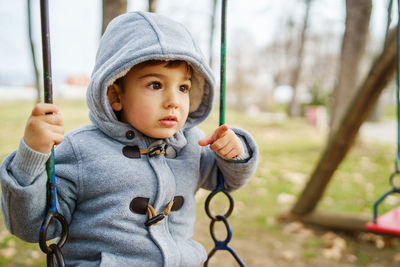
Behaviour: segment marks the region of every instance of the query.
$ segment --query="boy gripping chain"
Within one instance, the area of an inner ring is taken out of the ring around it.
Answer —
[[[62,250],[67,266],[198,266],[206,260],[207,256],[203,246],[192,240],[195,217],[195,193],[200,187],[211,190],[216,187],[217,166],[225,176],[225,187],[230,191],[237,189],[247,183],[256,168],[258,150],[255,142],[249,134],[243,130],[222,125],[207,137],[195,126],[207,118],[212,108],[214,89],[214,80],[210,69],[196,44],[184,26],[165,17],[153,13],[133,12],[116,17],[109,25],[101,40],[87,94],[87,98],[92,124],[69,132],[64,139],[62,118],[55,105],[39,104],[33,109],[18,149],[7,157],[2,164],[0,171],[2,187],[2,208],[4,221],[10,232],[28,242],[38,242],[38,234],[45,213],[46,201],[46,182],[45,163],[49,157],[52,145],[57,144],[55,151],[58,209],[68,221],[70,235]],[[58,236],[57,224],[52,224],[48,231],[48,237]]]

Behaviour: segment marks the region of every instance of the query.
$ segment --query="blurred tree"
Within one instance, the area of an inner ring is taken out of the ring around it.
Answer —
[[[293,74],[298,64],[299,30],[295,28],[294,16],[290,10],[285,12],[285,16],[276,29],[276,37],[262,50],[258,54],[257,60],[262,56],[262,65],[263,75],[269,74],[270,78],[267,92],[259,97],[260,109],[269,111],[271,107],[276,108],[274,101],[275,90],[279,90],[280,86],[285,86],[290,85],[293,80]],[[307,32],[304,46],[303,57],[301,65],[301,72],[298,74],[296,87],[300,88],[300,85],[307,90],[315,83],[319,83],[321,91],[325,94],[330,96],[336,77],[337,70],[340,39],[341,35],[333,27],[325,29],[323,32]],[[320,22],[325,24],[329,19]]]
[[[251,34],[242,30],[238,30],[233,33],[234,39],[229,47],[229,62],[230,70],[228,75],[227,98],[228,102],[232,102],[236,111],[245,112],[248,110],[254,92],[253,87],[255,81],[256,83],[256,78],[255,78],[258,68],[256,64],[254,64],[257,60],[258,53],[253,52],[257,49],[251,45],[254,43]],[[243,49],[243,47],[247,47],[249,49]]]
[[[36,103],[39,103],[41,100],[41,94],[42,90],[41,89],[41,85],[39,77],[39,73],[36,60],[34,44],[33,45],[32,32],[32,26],[31,7],[31,0],[27,0],[27,5],[28,25],[28,33],[29,41],[31,52],[32,63],[34,70],[35,81],[35,85],[37,93]]]
[[[286,86],[289,82],[290,84],[291,74],[292,71],[287,71],[292,69],[291,66],[295,57],[293,50],[295,43],[293,36],[295,31],[294,26],[295,24],[293,20],[292,14],[288,14],[287,20],[279,26],[278,35],[275,39],[277,40],[267,47],[267,52],[266,56],[268,61],[268,65],[272,65],[272,69],[269,71],[273,71],[275,87],[285,84]]]
[[[398,28],[389,31],[387,43],[380,55],[375,60],[369,72],[350,101],[352,101],[346,107],[342,122],[335,133],[328,141],[325,149],[310,178],[292,210],[292,214],[301,215],[310,214],[315,208],[322,197],[328,184],[337,168],[351,147],[362,124],[378,99],[382,91],[393,78],[396,69],[397,43],[396,35]],[[352,2],[357,0],[348,0]]]
[[[213,49],[215,26],[215,20],[217,5],[217,0],[212,0],[212,15],[210,19],[210,26],[209,45],[209,64],[211,67],[212,68],[214,63],[213,60]]]
[[[234,107],[236,111],[243,112],[244,114],[247,110],[249,101],[247,100],[250,98],[249,95],[253,90],[252,89],[252,85],[248,82],[247,77],[249,77],[248,70],[244,69],[242,65],[240,64],[234,64],[233,70],[234,76],[232,83],[229,87],[232,91],[232,92],[235,97]]]
[[[151,12],[155,13],[156,12],[157,0],[148,0],[148,11]]]
[[[387,13],[387,21],[386,25],[385,42],[385,46],[387,43],[388,39],[388,35],[390,26],[392,19],[392,14],[393,0],[388,0]]]
[[[301,31],[300,40],[298,47],[296,60],[295,67],[292,74],[290,85],[293,89],[293,94],[291,102],[289,108],[289,116],[291,117],[300,116],[300,107],[298,101],[298,84],[301,67],[303,59],[304,46],[306,37],[306,33],[308,26],[309,16],[311,5],[312,0],[305,0],[306,8],[304,19],[303,26]]]
[[[382,115],[383,103],[382,98],[380,98],[376,104],[374,108],[370,114],[368,120],[371,121],[376,122],[380,121]],[[388,34],[390,26],[392,19],[392,14],[393,0],[388,0],[387,13],[386,29],[384,45],[385,47],[387,44],[388,38]]]
[[[310,98],[311,98],[309,103],[308,104],[308,105],[313,106],[326,106],[327,101],[328,97],[327,93],[322,90],[321,87],[321,82],[319,81],[314,81],[314,82],[309,89]]]
[[[368,34],[368,30],[372,6],[372,0],[346,0],[346,16],[345,31],[342,42],[341,56],[339,65],[338,76],[338,83],[333,93],[333,101],[330,125],[330,139],[338,128],[343,118],[344,113],[350,103],[356,92],[357,86],[359,79],[360,62],[365,50],[365,46]]]
[[[278,24],[275,33],[277,35],[272,38],[273,41],[263,48],[258,51],[255,50],[256,55],[252,64],[256,69],[253,73],[249,73],[253,81],[255,74],[264,78],[254,86],[258,93],[257,97],[258,99],[257,104],[260,110],[270,112],[276,108],[275,95],[275,91],[281,86],[287,86],[289,83],[291,75],[291,71],[295,56],[293,52],[293,48],[294,44],[293,37],[295,30],[294,28],[293,15],[288,11]],[[249,41],[245,46],[252,45]],[[250,50],[254,49],[256,48],[250,48]],[[258,65],[257,62],[261,62]]]
[[[115,17],[126,12],[127,10],[127,0],[102,0],[103,5],[102,12],[103,10],[102,19],[103,17],[102,25],[102,32],[103,34],[109,22]]]

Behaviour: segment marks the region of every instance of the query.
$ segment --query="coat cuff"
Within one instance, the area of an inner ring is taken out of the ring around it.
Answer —
[[[12,168],[16,168],[24,172],[31,177],[35,177],[43,171],[44,171],[46,162],[49,158],[52,152],[45,154],[34,150],[29,147],[25,142],[22,137],[18,149],[11,165]]]

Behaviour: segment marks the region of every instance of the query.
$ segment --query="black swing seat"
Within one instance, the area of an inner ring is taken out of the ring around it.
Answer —
[[[400,236],[400,207],[398,207],[388,212],[383,215],[377,217],[376,222],[376,223],[372,222],[368,222],[365,226],[365,229],[370,232],[378,233],[382,234],[395,235]]]

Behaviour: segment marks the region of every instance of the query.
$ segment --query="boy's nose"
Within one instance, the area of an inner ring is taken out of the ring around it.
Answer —
[[[164,107],[170,109],[170,108],[174,108],[174,109],[178,107],[179,106],[178,95],[177,97],[177,92],[174,91],[176,90],[168,90],[164,104]]]

